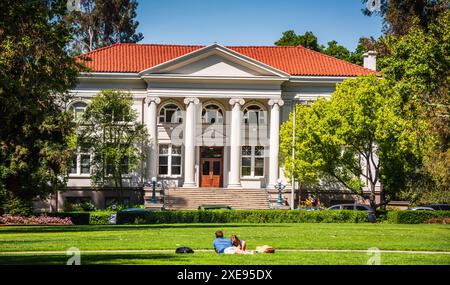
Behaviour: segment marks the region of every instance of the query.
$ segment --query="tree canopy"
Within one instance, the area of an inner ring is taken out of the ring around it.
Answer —
[[[95,49],[110,45],[118,42],[135,43],[141,41],[143,37],[142,33],[137,33],[136,31],[139,24],[136,20],[136,11],[138,4],[137,0],[81,0],[79,10],[76,9],[67,15],[66,20],[71,23],[74,31],[73,37],[69,48],[72,53],[77,54],[91,51]]]
[[[280,46],[296,46],[300,45],[313,50],[317,51],[321,51],[323,47],[319,46],[317,38],[313,33],[309,31],[305,32],[305,34],[301,35],[297,35],[294,30],[289,30],[285,32],[283,32],[282,36],[279,40],[275,42],[275,45]]]
[[[66,1],[53,0],[39,1],[22,1],[6,0],[0,2],[0,175],[0,212],[14,212],[19,209],[30,210],[30,201],[37,196],[44,198],[58,189],[65,187],[64,178],[73,149],[73,137],[74,125],[69,114],[65,112],[64,105],[69,98],[67,91],[75,86],[77,74],[81,67],[64,50],[71,37],[70,28],[63,19],[66,14]],[[25,208],[21,207],[22,202],[26,203]]]
[[[323,51],[325,54],[344,60],[351,62],[353,60],[351,52],[348,49],[341,45],[339,45],[337,41],[333,40],[333,41],[328,42],[328,46]]]
[[[296,46],[300,45],[315,51],[321,52],[328,55],[344,60],[355,63],[362,64],[362,54],[355,55],[346,48],[340,44],[335,40],[328,42],[326,47],[318,43],[318,39],[313,33],[309,31],[302,35],[298,35],[292,30],[288,30],[282,34],[282,36],[279,40],[275,42],[275,45],[280,46]],[[357,56],[361,56],[360,60]]]
[[[423,145],[423,170],[431,176],[435,186],[427,185],[428,188],[439,189],[445,202],[450,200],[450,151],[449,147],[450,135],[450,109],[450,95],[449,91],[450,69],[450,12],[448,11],[439,16],[433,24],[429,25],[427,33],[417,24],[412,26],[409,32],[400,38],[392,36],[388,37],[386,42],[389,49],[389,55],[383,59],[385,77],[392,82],[393,87],[400,95],[403,102],[404,116],[409,120],[414,121],[417,126],[424,126],[420,131],[419,143]]]
[[[297,106],[296,127],[295,161],[292,161],[292,113],[289,120],[281,126],[281,152],[284,159],[287,175],[293,175],[303,183],[317,183],[322,180],[329,179],[358,194],[362,194],[363,186],[367,183],[370,193],[369,199],[372,207],[380,206],[375,203],[375,193],[377,184],[382,183],[386,199],[394,198],[397,193],[407,181],[407,177],[415,168],[417,156],[415,152],[414,141],[415,132],[409,122],[401,118],[401,107],[399,97],[392,92],[388,81],[372,76],[346,80],[337,87],[330,100],[321,99],[315,102],[310,106]]]
[[[363,13],[368,16],[377,15],[383,17],[384,23],[384,33],[398,36],[407,34],[412,26],[416,25],[420,26],[423,30],[427,31],[429,26],[435,22],[441,13],[443,13],[449,9],[449,0],[376,0],[362,0],[363,4],[366,4]],[[379,7],[373,6],[373,4],[379,4]]]
[[[95,96],[83,115],[82,122],[78,129],[78,145],[83,146],[92,153],[91,170],[92,185],[95,187],[114,187],[121,191],[125,185],[130,186],[130,183],[133,178],[133,173],[139,170],[142,166],[145,153],[143,148],[146,144],[147,140],[147,132],[145,127],[141,122],[137,121],[137,113],[133,108],[133,99],[131,93],[109,90],[104,90]]]

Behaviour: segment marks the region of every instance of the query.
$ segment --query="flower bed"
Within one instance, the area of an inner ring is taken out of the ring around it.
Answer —
[[[44,215],[40,216],[32,216],[28,217],[22,216],[2,215],[4,216],[0,216],[0,225],[72,225],[72,222],[70,218],[66,218],[52,217]]]

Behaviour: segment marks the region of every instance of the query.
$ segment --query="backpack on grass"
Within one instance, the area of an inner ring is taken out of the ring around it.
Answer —
[[[180,247],[176,249],[175,253],[194,253],[194,252],[191,248],[187,247]]]

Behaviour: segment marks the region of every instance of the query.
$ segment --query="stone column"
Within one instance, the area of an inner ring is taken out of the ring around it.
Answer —
[[[277,182],[279,175],[279,143],[280,121],[280,107],[284,105],[284,101],[280,99],[273,100],[269,100],[269,105],[272,106],[270,114],[270,138],[269,161],[269,181],[268,188],[273,188]]]
[[[195,177],[195,158],[196,136],[196,128],[195,124],[196,110],[196,105],[200,103],[199,99],[190,97],[184,99],[184,103],[187,105],[186,108],[185,124],[184,133],[184,143],[185,147],[184,158],[184,182],[183,187],[190,188],[196,188]]]
[[[228,102],[232,107],[231,121],[230,138],[230,171],[228,184],[228,188],[241,188],[240,173],[241,169],[240,165],[241,145],[241,131],[242,117],[241,106],[245,103],[244,99],[232,99]]]
[[[157,132],[158,134],[157,125],[157,106],[162,100],[158,97],[146,97],[144,101],[146,107],[145,123],[147,128],[149,132],[149,143],[147,157],[147,164],[146,171],[145,180],[149,182],[151,181],[152,177],[157,177],[157,155],[158,157],[157,148]]]

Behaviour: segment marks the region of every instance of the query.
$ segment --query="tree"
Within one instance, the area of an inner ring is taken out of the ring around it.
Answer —
[[[295,46],[300,45],[299,37],[295,32],[294,30],[290,30],[283,32],[282,36],[279,40],[275,42],[275,45],[280,46]]]
[[[323,179],[331,179],[355,193],[361,195],[365,180],[370,192],[369,199],[371,207],[375,208],[381,205],[385,205],[388,200],[394,198],[396,194],[408,180],[408,175],[415,170],[417,156],[415,152],[413,127],[401,117],[400,100],[392,91],[388,81],[371,76],[354,79],[348,79],[339,85],[329,101],[321,99],[313,103],[311,107],[303,106],[297,106],[296,127],[295,161],[292,161],[292,114],[289,121],[283,124],[281,131],[281,153],[284,160],[288,177],[293,175],[302,182],[315,183]],[[382,202],[378,205],[375,199],[376,185],[382,182]]]
[[[427,185],[429,191],[442,193],[437,196],[441,202],[450,202],[450,196],[450,151],[449,147],[450,135],[449,125],[450,121],[449,113],[450,95],[449,91],[450,75],[450,12],[448,11],[439,16],[433,24],[429,25],[426,33],[417,22],[405,36],[399,38],[391,36],[386,39],[390,55],[383,59],[385,77],[392,82],[393,87],[400,95],[403,101],[404,117],[413,122],[418,126],[424,125],[420,130],[417,144],[423,145],[423,161],[424,171],[429,174],[434,182],[434,187]]]
[[[0,175],[0,213],[30,213],[32,199],[36,197],[46,198],[57,189],[63,189],[65,182],[64,177],[72,154],[74,125],[69,114],[64,110],[64,104],[70,97],[66,92],[75,86],[78,72],[81,68],[72,57],[66,54],[65,47],[71,37],[71,30],[63,19],[66,13],[66,1],[53,0],[41,1],[22,1],[6,0],[0,2]]]
[[[125,180],[130,180],[129,176],[140,168],[145,157],[145,153],[142,146],[146,145],[147,132],[145,127],[142,123],[137,121],[137,114],[133,107],[132,94],[119,91],[104,90],[95,96],[83,115],[82,125],[78,129],[78,145],[90,150],[92,154],[91,165],[91,174],[93,186],[97,187],[114,186],[119,192],[119,197],[122,198],[122,192]]]
[[[329,42],[328,41],[328,46],[323,52],[328,55],[333,56],[333,57],[348,61],[351,61],[351,54],[349,50],[343,46],[338,44],[338,42],[334,40]]]
[[[383,37],[376,39],[372,37],[368,38],[364,37],[361,37],[358,42],[358,44],[354,52],[351,53],[350,60],[351,62],[363,66],[363,56],[366,52],[371,51],[376,51],[378,60],[377,65],[377,69],[381,69],[384,67],[380,64],[380,60],[388,54],[385,42],[385,38]]]
[[[306,31],[304,35],[300,35],[299,37],[300,45],[301,45],[305,47],[316,51],[320,51],[323,50],[323,46],[320,45],[319,46],[317,37],[311,32],[310,31]]]
[[[423,29],[427,31],[430,24],[434,23],[441,13],[446,12],[449,8],[449,0],[361,0],[366,5],[363,11],[364,14],[370,16],[376,14],[384,18],[384,32],[393,35],[398,36],[407,34],[415,19],[419,19],[417,24]]]
[[[119,42],[135,43],[141,41],[143,37],[142,33],[135,33],[139,24],[135,19],[138,2],[135,0],[81,0],[80,9],[72,11],[66,19],[73,25],[74,31],[74,36],[71,42],[70,49],[72,53],[77,54],[91,51],[95,49],[110,45]]]
[[[282,36],[279,40],[275,42],[275,45],[280,46],[296,46],[300,45],[313,50],[318,51],[320,51],[324,48],[318,44],[317,37],[311,32],[307,32],[306,31],[304,35],[298,35],[292,30],[288,30],[282,34]]]
[[[298,35],[292,30],[288,30],[282,34],[282,36],[279,40],[275,42],[275,45],[280,46],[296,46],[300,45],[309,49],[317,51],[322,52],[333,57],[348,61],[352,61],[353,59],[352,53],[346,48],[343,46],[338,44],[338,42],[334,40],[329,42],[327,47],[318,44],[318,40],[316,36],[311,32],[307,32],[303,35]],[[360,62],[362,63],[362,53]]]

